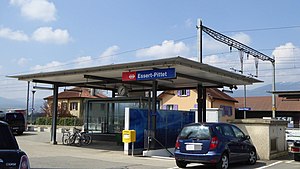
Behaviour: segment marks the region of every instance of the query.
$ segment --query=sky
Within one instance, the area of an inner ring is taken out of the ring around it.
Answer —
[[[130,62],[181,56],[190,59],[197,60],[197,19],[200,18],[205,26],[224,34],[245,44],[275,59],[276,63],[276,82],[297,82],[300,77],[300,21],[299,0],[274,0],[270,1],[264,0],[248,0],[244,1],[236,0],[212,0],[208,1],[200,0],[165,0],[161,1],[137,0],[89,0],[85,1],[75,0],[0,0],[0,97],[26,100],[27,82],[18,81],[7,76],[87,67]],[[203,63],[218,67],[229,71],[232,69],[241,70],[240,53],[234,49],[230,51],[229,47],[220,43],[203,33]],[[272,83],[272,67],[270,62],[259,60],[258,65],[258,79],[265,83],[251,85],[250,89]],[[244,75],[256,74],[255,62],[253,57],[244,55],[243,62]],[[50,95],[51,91],[39,90],[35,93],[37,100]],[[30,91],[35,84],[31,83]]]

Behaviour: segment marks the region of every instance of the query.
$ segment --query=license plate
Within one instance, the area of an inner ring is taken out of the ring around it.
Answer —
[[[186,150],[189,151],[202,150],[202,144],[186,144]]]
[[[13,127],[13,130],[15,130],[19,129],[19,127]]]

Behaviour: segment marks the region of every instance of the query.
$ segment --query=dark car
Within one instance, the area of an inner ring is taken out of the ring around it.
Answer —
[[[211,164],[215,165],[217,169],[226,169],[229,167],[229,163],[240,162],[244,161],[252,165],[256,163],[257,158],[256,149],[250,141],[250,137],[246,135],[236,126],[231,124],[223,123],[194,123],[185,126],[181,131],[177,139],[175,147],[175,157],[177,166],[181,168],[185,168],[189,163],[196,163]]]
[[[29,160],[26,154],[26,153],[19,149],[19,147],[15,138],[12,134],[11,129],[10,131],[9,126],[6,122],[0,121],[0,168],[3,169],[30,169]]]
[[[18,112],[5,112],[7,113],[3,113],[0,117],[0,120],[4,121],[8,123],[12,132],[17,134],[19,135],[23,134],[23,133],[25,130],[25,119],[23,114]]]

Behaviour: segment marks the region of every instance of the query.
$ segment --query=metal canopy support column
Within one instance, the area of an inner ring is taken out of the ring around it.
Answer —
[[[201,122],[206,122],[206,88],[202,88],[202,117],[203,121]]]
[[[148,146],[147,144],[147,150],[150,150],[150,146],[151,132],[151,97],[150,99],[151,95],[151,90],[149,90],[148,93],[148,107],[147,122],[147,137],[148,137],[147,142]]]
[[[55,84],[53,86],[54,91],[53,89],[53,107],[52,118],[52,122],[51,139],[51,143],[53,144],[57,144],[56,137],[57,120],[58,108],[58,86],[59,85]]]
[[[202,98],[203,94],[203,86],[200,84],[198,84],[197,89],[197,98],[198,96],[197,101],[198,107],[197,105],[198,111],[197,109],[198,116],[197,114],[198,120],[197,118],[198,122],[203,122],[203,110],[202,112],[203,108],[203,102]]]
[[[28,81],[27,88],[27,94],[26,105],[26,109],[25,122],[27,123],[28,122],[29,108],[29,95],[30,85],[30,81]]]
[[[152,127],[153,135],[152,135],[155,139],[156,133],[156,113],[157,109],[156,105],[157,97],[157,85],[158,85],[157,81],[153,81],[152,92],[152,109],[151,113],[152,112],[151,116],[152,122]]]

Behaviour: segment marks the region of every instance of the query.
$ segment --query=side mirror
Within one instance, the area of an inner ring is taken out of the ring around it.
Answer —
[[[246,140],[250,140],[250,136],[249,135],[245,135],[245,138]]]

